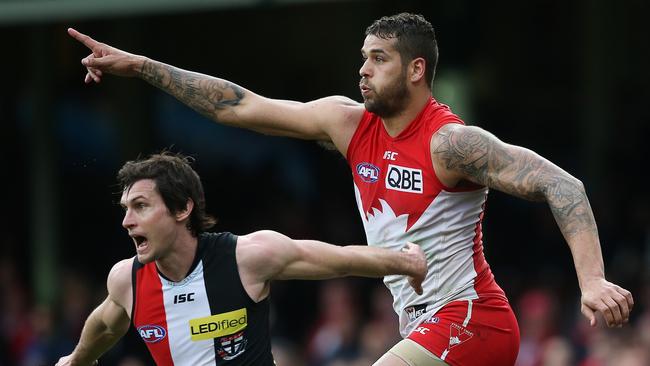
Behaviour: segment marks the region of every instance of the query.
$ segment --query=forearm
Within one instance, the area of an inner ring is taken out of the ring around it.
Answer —
[[[79,341],[72,354],[72,365],[90,365],[115,344],[125,333],[128,328],[128,325],[117,330],[109,328],[101,319],[101,307],[94,310],[85,322]]]
[[[571,176],[565,177],[559,176],[556,184],[548,186],[546,190],[547,201],[558,225],[571,250],[579,282],[581,289],[585,282],[591,279],[604,279],[604,266],[596,223],[587,197],[581,182]]]
[[[319,279],[346,276],[381,277],[392,274],[398,274],[411,275],[416,274],[416,260],[413,255],[405,252],[372,247],[364,245],[337,246],[313,240],[296,240],[298,247],[305,251],[302,255],[303,260],[295,262],[291,267],[301,273],[310,274],[310,277]]]
[[[528,149],[500,143],[488,138],[485,149],[485,161],[473,175],[482,183],[527,200],[547,202],[562,233],[569,246],[572,253],[579,281],[581,285],[589,278],[603,278],[603,262],[595,220],[582,182],[551,162]]]
[[[367,246],[347,246],[343,248],[346,252],[348,270],[350,275],[368,277],[381,277],[392,274],[407,275],[411,275],[415,274],[415,269],[412,262],[412,258],[406,253],[401,251],[394,251],[386,249]]]
[[[550,162],[530,152],[522,150],[520,164],[519,173],[513,181],[522,189],[514,190],[517,195],[525,199],[546,201],[550,208],[559,228],[568,244],[572,254],[580,286],[582,289],[585,281],[596,278],[600,279],[604,278],[604,269],[596,222],[582,182]]]
[[[246,91],[237,85],[228,81],[202,74],[188,71],[179,68],[146,58],[141,58],[134,67],[139,68],[139,77],[156,87],[170,94],[180,101],[207,117],[216,121],[227,123],[235,116],[233,107],[238,106],[245,97]]]

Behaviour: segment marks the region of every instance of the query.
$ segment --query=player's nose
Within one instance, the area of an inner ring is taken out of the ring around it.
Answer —
[[[359,75],[363,78],[370,76],[370,69],[368,59],[366,59],[362,65],[359,70]]]
[[[122,222],[122,226],[126,229],[133,228],[136,224],[135,217],[134,219],[132,212],[131,214],[131,210],[127,209],[125,212],[124,217]]]

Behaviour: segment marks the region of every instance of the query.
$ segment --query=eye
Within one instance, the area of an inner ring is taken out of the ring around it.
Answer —
[[[380,63],[382,63],[384,60],[384,58],[380,56],[377,56],[374,58],[375,62]]]

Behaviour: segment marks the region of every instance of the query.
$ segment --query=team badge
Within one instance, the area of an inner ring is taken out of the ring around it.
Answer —
[[[220,338],[218,341],[218,345],[217,352],[220,357],[225,360],[231,360],[237,357],[243,353],[246,349],[247,341],[244,336],[244,332],[243,331],[236,334]]]
[[[449,344],[448,348],[450,349],[468,340],[473,337],[473,332],[466,329],[466,328],[455,323],[450,323],[450,329]]]

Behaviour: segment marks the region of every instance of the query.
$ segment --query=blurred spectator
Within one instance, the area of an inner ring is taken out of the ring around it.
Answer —
[[[355,355],[346,355],[335,359],[328,363],[327,366],[352,366],[371,365],[396,343],[401,339],[398,329],[398,318],[392,307],[392,297],[387,288],[380,284],[378,284],[370,289],[370,313],[368,319],[361,326],[358,342],[358,350]]]
[[[141,360],[135,357],[131,356],[126,356],[121,360],[117,366],[146,366],[146,364]]]
[[[570,366],[575,364],[574,350],[569,340],[561,336],[557,336],[549,339],[544,343],[541,355],[540,366]]]
[[[101,302],[105,296],[105,285],[101,283],[90,284],[85,276],[74,271],[69,271],[62,276],[62,292],[61,299],[62,325],[65,336],[69,338],[73,345],[77,342],[72,341],[78,339],[86,319],[97,304]],[[93,298],[93,288],[103,289],[102,300]]]
[[[305,363],[301,356],[301,352],[297,350],[295,345],[290,341],[285,339],[277,338],[272,339],[272,351],[274,358],[276,364],[280,366],[303,366]]]
[[[365,364],[371,364],[385,353],[389,349],[401,339],[399,332],[398,321],[397,315],[394,311],[392,304],[393,299],[387,288],[380,284],[372,288],[370,308],[371,313],[368,321],[362,326],[360,340],[360,356],[370,361]]]
[[[68,338],[60,336],[56,329],[57,324],[54,312],[51,307],[44,305],[38,305],[30,311],[30,321],[29,325],[32,331],[31,337],[25,350],[21,357],[20,366],[30,366],[53,365],[59,359],[60,355],[66,352],[74,346],[72,340]]]
[[[629,328],[614,330],[608,330],[601,327],[597,331],[588,346],[587,356],[582,361],[579,366],[645,366],[650,365],[650,355],[647,348],[644,347],[638,334],[633,327]]]
[[[327,280],[323,285],[319,297],[320,305],[315,324],[307,343],[307,356],[309,364],[315,366],[326,365],[333,360],[340,359],[352,359],[358,355],[358,345],[357,336],[360,325],[358,304],[355,296],[356,292],[350,279]]]
[[[519,322],[521,338],[519,354],[516,363],[517,366],[537,366],[542,364],[545,342],[556,333],[556,312],[557,306],[552,294],[549,291],[541,289],[531,289],[523,294],[517,302],[516,312]]]
[[[650,351],[650,310],[646,310],[644,314],[639,318],[638,324],[636,324],[636,327],[640,342],[642,347]]]
[[[11,243],[6,243],[10,245],[3,248],[5,251],[0,258],[0,290],[3,295],[0,298],[0,335],[1,343],[0,348],[3,352],[0,355],[0,362],[9,365],[19,365],[33,336],[33,332],[29,318],[30,309],[29,296],[28,292],[16,270],[16,260],[9,251],[11,247]]]
[[[623,346],[621,349],[617,350],[616,356],[609,365],[614,366],[646,366],[650,365],[650,351],[642,346],[637,344],[631,345]]]

